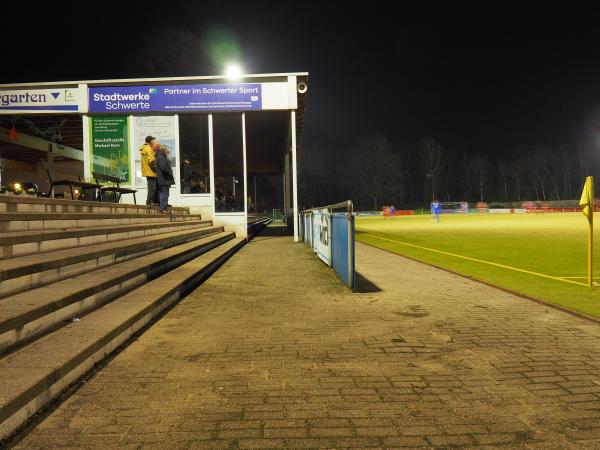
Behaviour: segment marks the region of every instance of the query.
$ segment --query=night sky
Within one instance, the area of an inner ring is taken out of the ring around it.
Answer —
[[[421,7],[389,6],[388,2],[329,4],[323,1],[314,3],[208,2],[170,2],[120,2],[88,3],[96,8],[78,16],[72,13],[82,5],[56,2],[34,14],[30,3],[14,3],[4,7],[1,82],[45,81],[157,76],[210,75],[224,72],[212,49],[220,38],[229,42],[232,53],[249,73],[301,71],[310,72],[304,145],[322,147],[333,152],[344,151],[365,134],[381,131],[396,143],[433,135],[445,145],[479,153],[500,154],[520,144],[555,144],[578,141],[583,131],[583,124],[600,104],[600,13],[562,6],[551,9],[547,4],[505,3],[495,7],[463,2],[423,3]]]

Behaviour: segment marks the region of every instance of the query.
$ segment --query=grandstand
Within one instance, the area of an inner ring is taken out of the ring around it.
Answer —
[[[248,74],[234,81],[225,76],[210,76],[120,79],[4,84],[0,86],[0,95],[10,103],[0,108],[0,152],[3,161],[0,170],[0,177],[5,188],[27,183],[54,197],[74,197],[68,189],[51,190],[50,179],[96,182],[94,172],[119,179],[120,187],[137,191],[137,199],[146,199],[146,179],[142,177],[139,149],[147,135],[154,136],[171,149],[170,161],[175,175],[175,185],[171,190],[170,201],[174,206],[188,207],[192,213],[208,218],[241,236],[246,234],[249,213],[280,209],[294,227],[296,241],[298,236],[297,212],[297,162],[302,143],[305,99],[307,93],[308,73]],[[134,196],[123,196],[122,202],[134,203]]]
[[[307,73],[247,75],[235,84],[223,76],[123,80],[77,81],[0,85],[0,95],[9,99],[12,105],[0,110],[0,124],[13,128],[0,128],[1,180],[0,209],[0,443],[99,362],[211,275],[218,267],[273,220],[256,211],[279,211],[276,218],[289,223],[298,239],[297,162],[302,136]],[[135,204],[146,197],[146,180],[141,176],[139,148],[149,134],[171,147],[175,186],[171,188],[172,214],[164,215],[155,206]],[[197,92],[211,96],[201,107],[197,101]],[[190,107],[171,109],[169,105]]]

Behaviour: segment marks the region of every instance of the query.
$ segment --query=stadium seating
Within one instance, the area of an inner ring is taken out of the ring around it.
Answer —
[[[273,219],[266,217],[262,217],[258,216],[254,217],[250,216],[249,215],[247,225],[248,235],[250,238],[257,235],[259,233],[271,223]]]
[[[40,198],[0,196],[0,386],[0,440],[8,436],[28,419],[160,313],[196,286],[241,246],[246,241],[183,208],[175,208],[173,215],[160,215],[157,207]]]

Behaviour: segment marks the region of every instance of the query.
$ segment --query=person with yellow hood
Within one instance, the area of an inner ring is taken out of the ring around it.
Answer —
[[[146,205],[157,205],[157,185],[156,162],[155,153],[159,146],[158,140],[152,136],[147,136],[145,139],[145,144],[140,148],[141,158],[141,166],[142,176],[146,178],[147,182],[147,196]]]

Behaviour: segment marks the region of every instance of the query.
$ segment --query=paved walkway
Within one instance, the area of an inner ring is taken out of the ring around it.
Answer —
[[[108,364],[26,436],[17,447],[187,448],[208,449],[443,447],[453,445],[477,448],[600,448],[600,326],[468,280],[358,243],[358,270],[371,284],[363,280],[363,290],[377,291],[352,294],[302,245],[292,243],[289,237],[258,237],[232,258],[223,268]]]

